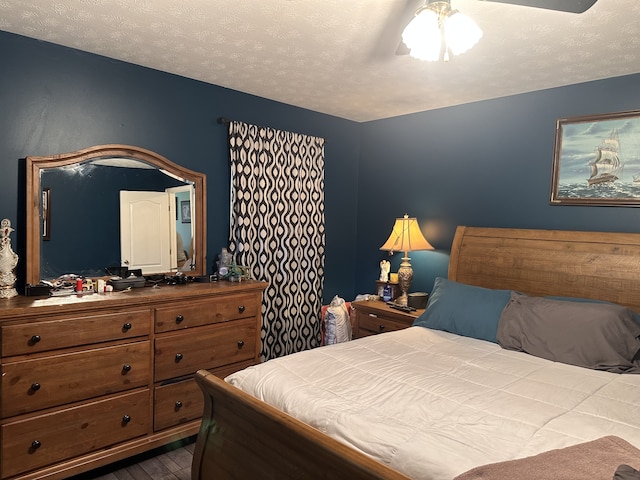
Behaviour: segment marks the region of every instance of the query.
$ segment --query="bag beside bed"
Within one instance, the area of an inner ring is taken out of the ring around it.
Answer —
[[[350,302],[345,302],[345,300],[336,295],[328,306],[323,307],[322,329],[323,333],[322,338],[322,345],[328,345],[350,341],[352,338],[352,328],[349,310],[350,310]]]

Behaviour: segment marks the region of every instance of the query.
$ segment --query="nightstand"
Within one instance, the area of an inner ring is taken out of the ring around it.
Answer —
[[[390,307],[385,303],[381,301],[372,301],[364,300],[351,303],[351,307],[355,309],[356,315],[354,334],[354,338],[358,338],[390,331],[400,330],[411,326],[414,320],[420,316],[424,311],[424,309],[417,310],[412,312],[404,312]]]

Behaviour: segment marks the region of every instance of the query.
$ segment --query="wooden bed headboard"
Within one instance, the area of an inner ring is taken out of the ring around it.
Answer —
[[[532,295],[547,295],[589,298],[618,303],[640,312],[640,234],[573,231],[469,227],[458,226],[452,245],[448,278],[461,283],[497,289],[511,289]]]

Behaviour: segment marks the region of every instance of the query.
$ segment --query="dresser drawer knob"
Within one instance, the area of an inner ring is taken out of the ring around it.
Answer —
[[[38,440],[33,440],[31,444],[31,449],[32,451],[36,450],[41,447],[41,442]]]
[[[123,426],[127,424],[131,421],[131,419],[130,415],[125,414],[122,418],[122,424]]]
[[[34,345],[41,341],[41,337],[38,335],[33,335],[29,340],[28,344],[30,345]]]
[[[378,327],[380,332],[384,331],[385,330],[385,326],[383,325],[379,325],[379,327]]]
[[[127,322],[123,325],[122,330],[125,332],[129,331],[132,327],[132,324]]]
[[[122,370],[123,374],[125,374],[131,371],[132,367],[130,364],[125,364],[122,366]]]
[[[177,353],[175,356],[175,361],[176,363],[180,362],[183,358],[183,354],[181,353]]]
[[[181,401],[176,401],[175,404],[175,410],[177,411],[182,408],[183,404]]]
[[[238,348],[240,349],[244,346],[244,342],[243,340],[239,340],[237,343]]]
[[[238,305],[238,309],[239,313],[243,313],[245,311],[246,307],[244,305],[240,305],[239,307]]]
[[[183,322],[184,320],[184,316],[182,315],[177,315],[175,320],[176,324],[179,324]]]

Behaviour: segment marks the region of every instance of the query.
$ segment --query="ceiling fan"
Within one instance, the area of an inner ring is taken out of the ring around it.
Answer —
[[[482,1],[500,3],[558,11],[577,14],[583,13],[595,4],[597,0],[478,0]],[[396,18],[399,23],[395,25],[387,25],[380,38],[382,42],[390,37],[397,38],[419,9],[437,0],[407,0],[402,11]],[[399,55],[405,55],[410,53],[409,49],[401,39],[394,54]],[[448,4],[452,0],[446,0]]]
[[[523,6],[540,8],[580,14],[584,12],[596,3],[597,0],[480,0],[483,1],[489,1],[493,2],[511,4]]]

